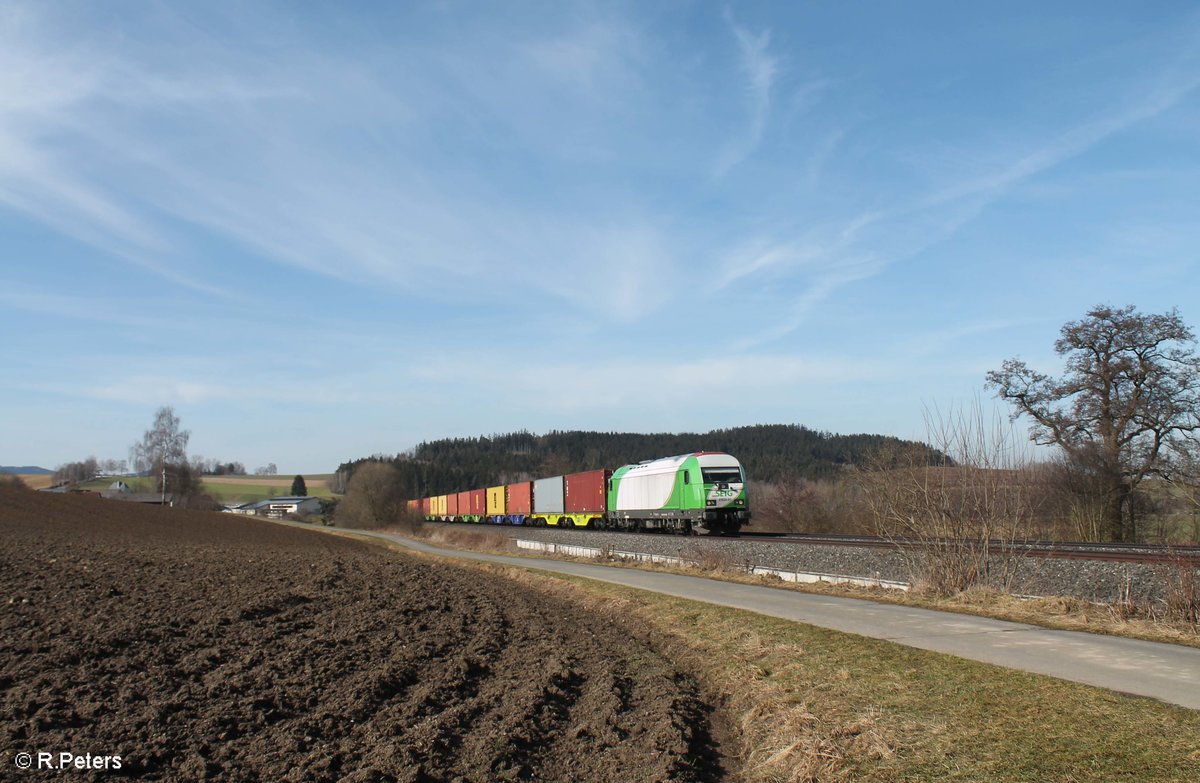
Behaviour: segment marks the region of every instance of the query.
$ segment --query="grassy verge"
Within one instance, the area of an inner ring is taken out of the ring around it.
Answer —
[[[652,629],[663,651],[697,675],[732,722],[735,747],[746,783],[809,781],[1188,781],[1200,780],[1200,712],[1121,695],[1104,690],[745,612],[582,579],[492,565],[454,563],[504,575],[537,589],[568,597],[584,611],[614,610],[640,628]]]

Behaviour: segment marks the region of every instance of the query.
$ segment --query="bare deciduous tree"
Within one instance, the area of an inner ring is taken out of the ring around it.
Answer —
[[[119,475],[127,472],[127,464],[125,460],[119,460],[110,458],[101,461],[99,466],[102,473],[109,475]]]
[[[144,432],[142,439],[131,447],[131,460],[136,471],[152,471],[160,470],[164,464],[181,464],[187,462],[187,444],[190,437],[190,431],[180,429],[180,420],[175,414],[172,407],[165,406],[157,410],[152,427]]]
[[[180,428],[180,420],[175,414],[172,407],[165,406],[158,409],[152,427],[144,432],[142,440],[131,447],[131,461],[136,472],[148,472],[160,482],[159,489],[163,489],[162,483],[165,467],[170,466],[186,469],[190,472],[187,455],[187,446],[191,432]]]
[[[1128,508],[1131,495],[1148,476],[1169,474],[1171,456],[1186,444],[1185,436],[1200,430],[1200,358],[1184,346],[1194,342],[1194,335],[1175,310],[1162,314],[1141,314],[1132,306],[1117,309],[1102,305],[1094,307],[1085,318],[1064,324],[1054,350],[1066,360],[1066,374],[1056,379],[1036,371],[1017,359],[1006,360],[1000,369],[987,373],[988,385],[997,389],[1001,398],[1015,405],[1014,419],[1024,415],[1032,419],[1031,436],[1036,443],[1059,446],[1073,470],[1095,477],[1103,488],[1104,535],[1114,540],[1133,540],[1137,534]]]
[[[389,524],[397,520],[404,507],[400,484],[400,474],[393,465],[384,462],[368,461],[358,466],[349,480],[344,497],[338,505],[335,516],[335,523],[340,527],[374,528]]]
[[[54,482],[59,483],[65,483],[72,484],[89,481],[99,474],[99,464],[95,456],[90,456],[79,462],[66,463],[57,467],[54,474]]]

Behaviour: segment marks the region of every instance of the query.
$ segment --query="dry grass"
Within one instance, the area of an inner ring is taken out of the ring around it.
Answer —
[[[1162,615],[1171,623],[1188,625],[1200,632],[1200,569],[1188,559],[1180,555],[1158,569],[1167,588]]]
[[[681,550],[679,556],[688,569],[702,572],[706,574],[731,572],[741,570],[740,566],[728,553],[721,550],[695,543],[691,543]]]
[[[53,474],[20,474],[16,476],[29,488],[36,490],[44,489],[53,485],[54,481]]]
[[[977,589],[949,598],[934,600],[916,596],[911,603],[931,608],[957,611],[1059,629],[1081,631],[1200,647],[1200,626],[1177,616],[1166,607],[1133,607],[1123,603],[1102,604],[1069,597],[1022,598],[984,589]]]
[[[950,597],[831,583],[795,584],[769,581],[772,586],[804,592],[836,595],[944,611],[949,611],[1023,623],[1061,630],[1081,631],[1130,638],[1200,647],[1200,626],[1143,608],[1132,610],[1126,605],[1096,603],[1070,597],[1057,596],[1037,598],[1024,598],[985,588],[974,588]],[[726,576],[721,577],[741,582],[764,581],[762,577]]]
[[[485,552],[503,552],[507,554],[512,554],[513,546],[510,539],[502,534],[484,529],[476,530],[433,528],[426,526],[419,531],[419,537],[434,544]]]

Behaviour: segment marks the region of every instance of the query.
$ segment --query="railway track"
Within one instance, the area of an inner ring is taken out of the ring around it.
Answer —
[[[1119,562],[1154,563],[1191,563],[1200,566],[1200,546],[1192,545],[1167,546],[1150,544],[1083,542],[1032,540],[1004,541],[989,541],[989,548],[997,553],[1005,551],[1028,556],[1067,559],[1084,559]],[[797,544],[878,548],[910,548],[968,546],[976,542],[958,542],[942,539],[930,541],[907,539],[895,540],[872,536],[850,535],[820,535],[767,533],[743,531],[744,537],[787,544]]]
[[[999,553],[1007,551],[1018,555],[1049,558],[1154,564],[1190,563],[1200,568],[1200,545],[1165,546],[1149,544],[1083,542],[1066,542],[1039,540],[1021,540],[1013,542],[993,541],[989,545],[993,552]],[[782,545],[805,545],[891,549],[899,547],[914,548],[933,546],[951,547],[956,544],[949,540],[922,541],[907,539],[893,540],[874,536],[794,534],[743,530],[738,537],[712,537],[716,540],[734,541],[740,538],[744,540]],[[513,536],[525,530],[556,530],[556,528],[531,528],[461,523],[439,523],[434,524],[450,527],[478,530],[485,529]],[[651,538],[672,537],[668,534],[656,532],[637,533],[622,531],[626,535],[646,536]],[[610,535],[609,532],[572,529],[582,537]],[[975,542],[963,542],[961,546],[967,546]]]

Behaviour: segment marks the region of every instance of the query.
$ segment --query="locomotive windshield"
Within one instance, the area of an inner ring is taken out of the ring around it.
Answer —
[[[707,484],[730,483],[742,483],[742,478],[740,469],[736,467],[715,467],[711,468],[702,468],[703,483]]]

